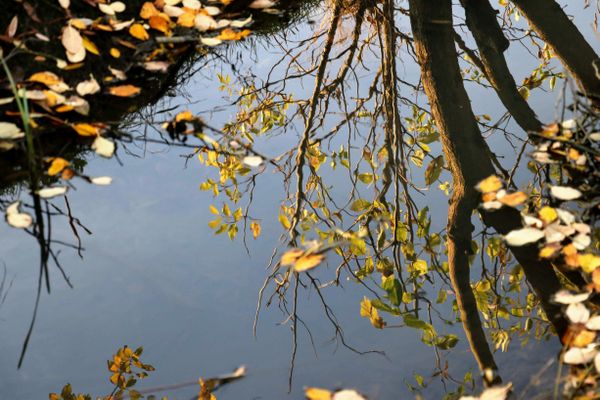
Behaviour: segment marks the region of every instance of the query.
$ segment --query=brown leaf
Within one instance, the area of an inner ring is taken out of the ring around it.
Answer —
[[[133,85],[127,84],[129,85],[114,86],[109,88],[109,93],[114,96],[123,97],[132,97],[137,95],[141,92],[140,88]]]

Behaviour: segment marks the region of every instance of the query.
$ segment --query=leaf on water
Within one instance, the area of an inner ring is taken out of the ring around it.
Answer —
[[[270,0],[255,0],[247,7],[254,9],[262,9],[271,8],[275,6],[276,6],[277,2]]]
[[[115,151],[115,143],[111,140],[104,138],[101,136],[97,136],[93,143],[91,147],[98,155],[108,158],[112,157]]]
[[[109,51],[110,55],[114,58],[120,58],[121,54],[120,50],[117,49],[117,48],[112,47]]]
[[[252,22],[252,16],[249,16],[247,19],[243,20],[234,20],[230,22],[231,27],[236,28],[241,28],[247,25]]]
[[[165,34],[169,33],[169,28],[170,20],[166,20],[167,16],[163,14],[159,14],[157,15],[151,16],[148,22],[150,27]]]
[[[479,398],[481,400],[504,400],[508,398],[508,396],[512,390],[512,382],[502,386],[495,386],[484,390],[484,391]]]
[[[365,400],[367,399],[355,390],[351,389],[344,389],[339,391],[338,391],[333,394],[332,400]]]
[[[487,193],[497,191],[503,187],[503,184],[499,177],[495,176],[496,175],[492,175],[478,183],[476,187],[479,191],[483,193]]]
[[[193,10],[201,10],[199,9],[203,6],[202,5],[199,0],[183,0],[183,6],[186,8]]]
[[[67,59],[72,63],[78,63],[84,60],[86,54],[86,50],[84,46],[83,39],[78,30],[71,25],[67,25],[64,29],[61,38],[61,42],[63,46],[66,50]]]
[[[89,52],[96,55],[100,55],[100,52],[96,45],[90,39],[83,35],[82,39],[84,48]]]
[[[95,177],[90,179],[91,183],[102,186],[109,185],[112,183],[112,177],[106,176],[102,176],[100,177]]]
[[[579,250],[583,250],[590,246],[591,242],[591,237],[585,234],[580,233],[572,238],[572,243],[575,247],[575,248]]]
[[[528,227],[512,231],[503,237],[509,246],[522,246],[526,244],[533,243],[543,238],[544,236],[544,232],[535,228]]]
[[[98,8],[105,14],[110,16],[114,16],[117,13],[123,12],[126,8],[125,4],[119,1],[108,4],[98,3]]]
[[[149,61],[144,63],[144,69],[154,72],[161,72],[165,73],[169,70],[168,69],[171,64],[169,62],[163,61]]]
[[[222,43],[222,42],[220,39],[216,38],[201,38],[200,40],[202,44],[209,46],[216,46]]]
[[[575,216],[571,213],[565,210],[556,207],[555,211],[557,212],[558,216],[563,223],[567,225],[569,225],[575,222]]]
[[[90,80],[83,81],[77,84],[76,89],[77,93],[81,96],[91,95],[95,94],[101,90],[100,86],[96,79],[90,74]]]
[[[578,262],[580,266],[584,272],[589,273],[595,272],[596,269],[600,268],[600,257],[596,255],[592,254],[582,254],[578,256]]]
[[[69,9],[70,5],[70,0],[58,0],[60,6],[64,9]]]
[[[203,14],[199,14],[195,16],[194,22],[194,26],[198,31],[203,32],[217,28],[217,22],[210,16]]]
[[[166,4],[163,9],[163,12],[168,15],[168,16],[173,18],[177,18],[186,12],[181,8]]]
[[[590,316],[590,311],[580,302],[576,302],[569,304],[565,312],[570,321],[574,323],[584,323],[588,321]]]
[[[229,28],[227,28],[222,30],[220,34],[216,38],[225,41],[237,41],[242,39],[250,35],[251,31],[247,29],[240,31],[239,32]]]
[[[242,163],[250,167],[257,167],[261,166],[264,162],[263,158],[259,156],[247,156],[243,158]]]
[[[538,214],[540,218],[545,224],[549,224],[556,220],[558,218],[558,214],[556,210],[554,208],[547,206],[545,206],[540,209]]]
[[[25,213],[21,213],[19,209],[20,201],[16,201],[7,207],[5,216],[7,223],[13,227],[23,229],[27,228],[31,226],[33,222],[33,218],[29,214]]]
[[[138,87],[130,84],[126,84],[128,85],[113,86],[109,88],[109,93],[114,96],[123,97],[132,97],[137,95],[141,92],[141,88]]]
[[[528,198],[527,194],[523,192],[519,191],[511,194],[508,194],[500,198],[499,197],[499,201],[505,205],[512,207],[515,207],[524,203]]]
[[[4,140],[11,139],[9,140],[18,139],[24,137],[25,135],[18,126],[12,123],[6,122],[0,122],[0,139]]]
[[[136,23],[132,24],[129,29],[129,34],[135,38],[144,41],[149,40],[150,36],[142,24]]]
[[[596,331],[600,330],[600,315],[596,315],[596,316],[591,317],[586,323],[585,325],[587,329],[596,330]]]
[[[554,295],[553,300],[558,303],[565,304],[571,304],[580,303],[586,300],[590,297],[591,293],[580,293],[574,294],[566,290],[561,290]]]
[[[72,124],[71,127],[81,136],[87,137],[90,136],[98,136],[102,130],[100,126],[87,123],[75,123],[77,124]]]
[[[330,391],[325,389],[310,387],[306,388],[305,389],[305,395],[307,400],[331,400],[332,398],[333,393]]]
[[[565,352],[563,356],[563,362],[567,364],[573,364],[575,365],[588,363],[592,361],[598,352],[596,348],[595,344],[591,344],[583,348],[574,347]]]
[[[566,200],[564,201],[572,200],[576,199],[582,196],[582,193],[578,190],[574,188],[563,186],[553,186],[550,188],[550,192],[553,197],[560,200]]]
[[[68,188],[69,187],[63,186],[58,186],[54,187],[49,187],[38,190],[37,193],[41,198],[43,198],[47,199],[63,195],[67,192]]]
[[[50,176],[54,176],[62,172],[64,168],[65,168],[70,165],[69,161],[59,157],[54,157],[56,158],[51,159],[51,163],[49,169],[48,167],[47,174]]]

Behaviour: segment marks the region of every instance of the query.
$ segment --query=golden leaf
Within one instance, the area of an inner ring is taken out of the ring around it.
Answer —
[[[186,111],[180,112],[180,113],[176,115],[175,120],[177,122],[186,121],[190,121],[194,120],[194,117],[191,111],[187,110]]]
[[[487,178],[481,181],[476,187],[480,192],[485,193],[493,192],[498,190],[502,188],[503,184],[501,180],[497,176],[493,175],[492,175]]]
[[[90,39],[84,36],[82,38],[84,48],[91,53],[96,55],[100,55],[99,49],[97,47]]]
[[[309,270],[314,268],[320,264],[324,260],[325,256],[321,254],[310,254],[299,257],[294,264],[294,270],[297,272],[301,272]]]
[[[58,157],[54,158],[53,158],[50,166],[47,172],[49,176],[54,176],[58,174],[63,171],[63,169],[70,165],[70,163],[66,160],[62,158]]]
[[[562,252],[564,256],[565,260],[565,263],[569,266],[573,268],[578,267],[580,262],[579,259],[579,255],[577,251],[577,250],[573,244],[570,244],[564,247],[563,246]]]
[[[596,255],[592,254],[583,254],[579,256],[579,263],[582,269],[587,273],[591,273],[600,267],[600,257]]]
[[[560,129],[559,125],[556,123],[552,123],[554,124],[544,125],[541,134],[547,137],[551,137],[558,133]]]
[[[145,2],[142,7],[140,13],[140,17],[143,19],[148,19],[155,15],[159,14],[159,12],[156,8],[152,2]]]
[[[40,72],[35,73],[28,78],[28,81],[41,83],[47,86],[50,86],[62,83],[62,80],[55,74],[51,72],[46,71]]]
[[[246,29],[242,31],[237,32],[232,29],[228,28],[222,30],[220,34],[217,37],[217,39],[224,40],[240,40],[248,36],[251,32],[250,30]]]
[[[112,95],[120,97],[130,97],[138,95],[141,91],[142,90],[138,87],[128,84],[129,85],[114,86],[109,88],[109,93]]]
[[[134,23],[129,29],[129,31],[130,35],[142,41],[144,41],[148,40],[150,36],[149,35],[145,28],[141,24],[137,23]]]
[[[113,47],[113,48],[110,49],[110,55],[114,58],[120,58],[121,54],[119,50],[118,49]]]
[[[364,297],[360,305],[361,306],[360,311],[360,315],[363,317],[368,317],[371,323],[375,328],[379,329],[383,329],[386,324],[383,320],[379,315],[377,309],[373,307],[371,301],[366,297]]]
[[[184,13],[178,17],[177,24],[183,27],[185,27],[189,28],[194,27],[195,23],[195,19],[196,15],[194,13],[190,12],[186,12]]]
[[[169,32],[169,25],[170,21],[166,19],[161,15],[159,14],[160,15],[155,15],[150,17],[149,22],[150,27],[163,33],[166,34]]]
[[[282,255],[281,260],[281,265],[286,266],[294,264],[299,257],[304,253],[304,251],[299,249],[290,249]]]
[[[251,229],[253,234],[253,238],[256,239],[261,233],[261,225],[257,222],[252,222],[250,226]]]
[[[325,389],[317,388],[312,388],[310,387],[305,389],[305,395],[307,399],[308,400],[331,400],[333,395],[331,391]]]
[[[79,135],[84,136],[97,136],[100,132],[101,128],[87,123],[77,123],[72,125],[72,127]]]
[[[542,258],[546,258],[544,259],[550,258],[556,253],[559,248],[558,246],[553,246],[549,245],[542,248],[539,253],[539,257]]]
[[[527,200],[528,196],[524,193],[520,191],[510,194],[508,194],[499,199],[500,202],[508,206],[513,207],[520,205]]]
[[[64,180],[69,180],[73,178],[75,174],[75,172],[71,169],[70,169],[67,168],[62,171],[61,178]]]
[[[554,221],[558,218],[558,214],[554,208],[548,206],[544,206],[539,212],[539,216],[542,221],[544,221],[544,223],[548,224]]]

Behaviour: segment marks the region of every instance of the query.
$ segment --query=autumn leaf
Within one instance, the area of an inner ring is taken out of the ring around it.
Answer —
[[[142,6],[140,13],[140,17],[143,19],[148,19],[155,15],[159,14],[159,12],[156,8],[152,2],[145,2]]]
[[[240,40],[250,35],[251,31],[246,29],[242,31],[237,32],[229,28],[227,28],[222,30],[220,34],[217,37],[217,39],[224,40],[233,41]]]
[[[309,387],[305,389],[305,395],[307,400],[331,400],[332,398],[333,393],[330,391],[325,389]]]
[[[498,199],[503,204],[511,207],[515,207],[522,204],[528,199],[528,196],[523,192],[519,191],[511,194],[508,194]]]
[[[170,21],[168,21],[160,15],[155,15],[150,17],[149,22],[150,27],[165,34],[169,33],[169,25]]]
[[[255,221],[251,223],[250,228],[253,234],[253,238],[256,239],[261,233],[261,225],[257,222]]]
[[[492,175],[487,178],[481,181],[476,187],[479,191],[483,193],[487,193],[495,191],[497,191],[503,187],[503,184],[501,180],[497,176],[493,175]]]
[[[130,35],[142,41],[147,41],[150,37],[150,36],[142,24],[136,23],[129,28],[129,31]]]
[[[360,315],[363,317],[367,317],[370,321],[373,326],[378,329],[383,329],[386,324],[384,320],[380,317],[376,308],[372,306],[371,301],[366,297],[364,297],[360,304]]]
[[[51,164],[47,171],[48,175],[53,176],[54,176],[62,172],[64,168],[65,168],[71,164],[68,161],[64,159],[59,157],[56,157],[51,160]]]
[[[549,224],[554,221],[558,218],[558,214],[554,208],[547,206],[545,206],[540,209],[539,214],[540,219],[544,222],[544,223]]]
[[[87,123],[77,123],[72,125],[72,127],[79,135],[84,136],[97,136],[101,132],[102,128],[98,126]]]
[[[109,88],[109,93],[114,96],[123,97],[132,97],[137,95],[141,92],[140,88],[130,84],[126,84],[128,85],[114,86]]]

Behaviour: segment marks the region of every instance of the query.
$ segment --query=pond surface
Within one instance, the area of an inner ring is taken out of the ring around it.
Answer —
[[[105,362],[116,349],[124,345],[145,347],[145,360],[158,369],[140,388],[165,386],[215,376],[246,364],[249,376],[218,391],[219,399],[302,399],[304,386],[356,388],[373,399],[415,398],[408,385],[416,387],[415,374],[423,376],[429,384],[420,391],[426,399],[436,399],[457,388],[454,383],[431,377],[437,364],[448,362],[450,374],[461,382],[465,374],[472,371],[477,387],[481,386],[478,369],[460,324],[435,326],[439,332],[457,334],[459,343],[438,360],[433,348],[422,343],[420,331],[399,326],[390,319],[388,328],[379,331],[359,315],[361,301],[370,291],[343,275],[340,287],[330,286],[324,289],[328,306],[333,310],[348,345],[359,351],[382,350],[385,354],[358,354],[335,340],[335,327],[326,318],[322,303],[314,290],[300,288],[298,309],[304,325],[310,330],[315,349],[305,328],[300,326],[291,392],[288,383],[293,342],[287,314],[274,304],[261,310],[256,338],[252,331],[259,291],[269,273],[267,266],[275,248],[285,250],[284,229],[277,220],[278,209],[287,195],[281,177],[270,168],[260,174],[252,203],[252,216],[261,222],[262,234],[255,241],[249,232],[244,246],[241,231],[233,242],[225,235],[215,235],[207,224],[215,218],[208,205],[222,206],[222,199],[199,189],[199,184],[216,175],[194,157],[185,159],[193,150],[155,143],[120,144],[119,156],[122,164],[88,154],[85,173],[91,176],[110,175],[114,180],[111,186],[79,185],[67,195],[73,213],[93,234],[80,233],[84,250],[81,259],[74,249],[63,248],[59,258],[74,288],[69,288],[56,268],[51,271],[52,294],[43,293],[32,337],[22,369],[16,370],[17,362],[34,307],[40,252],[33,237],[0,223],[0,262],[5,265],[10,286],[0,310],[0,399],[43,399],[69,381],[76,390],[99,394],[110,392]],[[158,115],[157,121],[167,119],[159,110],[176,107],[169,115],[188,109],[216,127],[231,121],[237,110],[223,90],[216,74],[230,75],[236,85],[236,77],[252,74],[264,80],[283,52],[277,43],[292,43],[310,36],[321,23],[321,11],[317,10],[285,32],[251,39],[253,44],[233,46],[223,53],[235,64],[236,72],[227,63],[214,59],[174,90],[176,94],[141,112],[145,116]],[[554,336],[547,340],[533,340],[521,347],[516,337],[506,352],[495,353],[503,381],[513,382],[518,392],[529,386],[531,377],[541,371],[545,386],[553,382],[560,343]],[[420,208],[429,206],[432,231],[441,231],[446,225],[448,197],[434,185],[416,200]],[[303,126],[297,121],[282,134],[256,140],[261,153],[274,157],[296,146]],[[494,122],[505,112],[500,102],[487,90],[467,82],[475,114],[488,114]],[[533,91],[529,100],[541,121],[557,120],[559,91],[545,92]],[[524,47],[514,46],[506,54],[518,83],[537,65]],[[569,2],[568,9],[591,44],[597,49],[596,34],[591,26],[594,13],[583,8],[583,2]],[[328,178],[334,197],[347,200],[350,187],[346,176],[323,165],[321,172]],[[509,167],[516,155],[501,134],[492,133],[488,143]],[[284,90],[299,98],[310,96],[314,78],[308,77],[290,83]],[[366,68],[355,79],[367,87],[373,77],[379,60],[367,52],[362,58]],[[417,83],[420,72],[412,60],[398,58],[403,79]],[[72,243],[73,237],[67,220],[56,218],[52,236]],[[197,390],[194,385],[166,392],[174,398],[190,398]],[[325,282],[334,278],[335,261],[317,275]],[[455,318],[449,302],[437,308],[445,318]],[[517,184],[527,184],[527,168],[520,168],[516,178]],[[334,117],[323,122],[323,132],[336,125]],[[360,187],[361,197],[373,196],[368,185]],[[439,286],[433,285],[425,290],[435,300]],[[142,133],[143,123],[127,131],[135,136]],[[434,142],[431,153],[440,154],[440,145]],[[520,132],[513,122],[506,127],[508,131]],[[452,179],[447,172],[442,172],[441,182]],[[142,115],[132,116],[133,122],[142,123]],[[537,382],[530,393],[542,390]],[[63,199],[51,200],[63,208]],[[332,105],[331,116],[341,109]],[[148,137],[160,139],[152,130]],[[472,271],[480,271],[476,261]],[[398,26],[409,26],[403,19]],[[29,196],[24,188],[20,197]],[[426,106],[423,94],[419,101]]]

